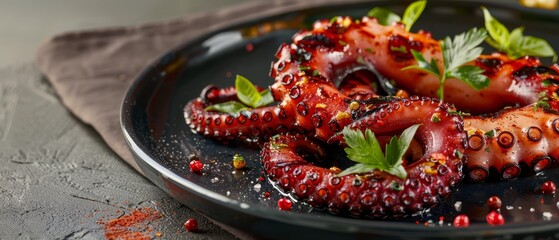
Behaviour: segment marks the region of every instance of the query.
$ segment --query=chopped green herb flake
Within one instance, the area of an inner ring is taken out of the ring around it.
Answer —
[[[320,75],[320,71],[315,69],[312,73],[312,76],[316,76]]]
[[[347,45],[347,42],[341,40],[340,39],[339,44],[343,46]]]
[[[485,136],[490,139],[491,138],[495,137],[496,131],[496,129],[493,129],[484,133]]]
[[[434,113],[431,118],[431,121],[436,123],[441,121],[440,114],[438,113]]]
[[[366,65],[366,63],[363,57],[362,56],[358,56],[356,60],[357,62],[358,63],[362,65]]]
[[[283,148],[287,148],[289,146],[286,144],[282,143],[272,142],[270,145],[271,149],[276,150]]]
[[[551,107],[548,101],[549,101],[549,98],[547,97],[541,97],[534,105],[534,110],[537,110],[538,108],[545,109],[550,109]]]
[[[395,52],[408,53],[408,52],[406,47],[402,45],[402,46],[397,47],[393,46],[390,46],[390,50]]]
[[[455,149],[454,154],[458,159],[462,159],[464,155],[461,151],[457,150],[456,151]]]
[[[306,71],[311,69],[311,68],[307,66],[299,65],[298,69],[301,71]]]
[[[365,48],[365,51],[372,54],[373,53],[375,53],[375,51],[371,48]]]
[[[331,18],[330,21],[331,24],[336,23],[338,18],[339,18],[339,16],[335,16]]]

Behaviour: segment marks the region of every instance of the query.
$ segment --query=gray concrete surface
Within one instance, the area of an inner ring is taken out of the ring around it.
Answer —
[[[225,7],[248,1],[246,0],[74,0],[43,0],[39,1],[27,0],[0,0],[0,67],[13,63],[20,63],[33,60],[36,47],[41,41],[54,34],[66,31],[117,25],[128,25],[157,20],[167,19],[197,12],[210,10],[221,7]]]
[[[163,217],[148,224],[153,229],[151,236],[161,232],[159,239],[234,239],[235,237],[193,211],[176,202],[119,159],[93,130],[79,121],[64,108],[48,83],[43,79],[33,64],[37,45],[47,37],[64,31],[118,25],[128,25],[173,17],[235,4],[238,0],[199,1],[195,0],[129,0],[75,1],[53,0],[38,1],[0,0],[0,239],[104,239],[104,232],[99,222],[115,218],[141,207],[150,207],[159,211]],[[186,232],[183,228],[184,221],[192,217],[199,220],[201,232],[193,233]]]

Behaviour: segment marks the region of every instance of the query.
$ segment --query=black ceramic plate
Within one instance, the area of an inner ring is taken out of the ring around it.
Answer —
[[[383,6],[402,13],[406,3],[398,1],[373,1],[369,3],[348,5],[326,6],[289,13],[230,27],[185,44],[179,48],[165,55],[143,72],[130,88],[123,102],[121,120],[124,134],[139,165],[149,179],[172,196],[186,205],[201,212],[211,218],[258,237],[284,239],[290,237],[304,237],[336,239],[371,238],[375,237],[431,239],[462,238],[521,239],[525,237],[552,236],[559,227],[559,211],[556,197],[538,194],[533,191],[544,181],[553,180],[559,183],[559,170],[550,170],[535,176],[523,176],[517,180],[505,182],[475,183],[464,182],[438,206],[417,216],[398,221],[366,220],[334,216],[295,202],[293,210],[287,212],[278,210],[276,203],[282,195],[266,181],[261,181],[261,168],[257,150],[242,146],[225,145],[193,133],[186,125],[183,116],[183,108],[188,101],[198,96],[201,90],[208,84],[215,84],[223,87],[233,85],[236,73],[243,75],[260,85],[266,86],[272,82],[268,75],[270,64],[279,45],[289,41],[296,29],[308,27],[314,20],[339,15],[363,16],[373,6]],[[484,26],[478,1],[430,1],[428,7],[414,27],[428,29],[437,39],[465,31],[474,26]],[[513,3],[484,2],[496,16],[509,27],[525,26],[527,34],[535,35],[547,39],[559,50],[559,13],[522,9]],[[507,222],[504,226],[494,227],[485,224],[485,216],[488,211],[485,201],[492,195],[500,196],[503,201],[502,213]],[[189,171],[188,163],[190,154],[198,156],[205,164],[204,174],[194,174]],[[472,222],[470,228],[458,229],[452,227],[452,220],[459,213],[468,214]],[[236,152],[246,157],[249,167],[242,171],[234,171],[231,165],[232,157]]]

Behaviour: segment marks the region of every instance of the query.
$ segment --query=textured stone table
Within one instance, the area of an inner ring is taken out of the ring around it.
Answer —
[[[68,2],[61,0],[49,0],[37,2],[10,0],[0,0],[0,83],[0,239],[102,239],[105,235],[102,223],[128,214],[135,209],[148,207],[159,212],[159,219],[143,223],[138,230],[146,232],[153,237],[160,234],[160,239],[234,239],[235,237],[195,212],[175,201],[123,162],[105,144],[93,129],[79,121],[64,108],[48,83],[41,75],[33,64],[34,55],[38,44],[47,37],[63,31],[114,25],[129,25],[154,20],[169,18],[198,11],[212,10],[216,7],[234,4],[240,0],[194,1],[165,0],[156,2],[143,0],[91,1]],[[198,219],[201,231],[197,233],[184,231],[183,224],[190,217]]]
[[[21,64],[16,66],[0,69],[0,201],[0,239],[97,239],[105,237],[102,222],[130,213],[134,209],[149,207],[159,212],[163,217],[142,225],[151,227],[154,231],[149,231],[153,237],[158,231],[163,239],[233,239],[234,237],[192,210],[185,207],[171,198],[119,159],[105,144],[92,129],[75,119],[60,103],[50,86],[41,76],[32,64]],[[201,232],[191,233],[184,230],[183,223],[191,216],[199,220]]]

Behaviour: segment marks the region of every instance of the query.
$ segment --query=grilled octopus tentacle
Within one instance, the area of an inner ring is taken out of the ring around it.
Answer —
[[[490,169],[494,169],[502,179],[511,179],[519,177],[523,164],[537,173],[555,164],[559,147],[553,142],[559,136],[553,130],[553,122],[558,116],[559,106],[546,102],[554,102],[558,99],[559,79],[559,65],[555,64],[550,67],[542,65],[539,59],[532,57],[513,59],[504,54],[496,53],[491,55],[483,55],[468,64],[477,66],[484,70],[484,74],[491,80],[488,87],[478,91],[455,79],[446,80],[445,89],[445,99],[462,111],[485,115],[464,117],[465,124],[468,128],[468,147],[465,153],[468,159],[466,164],[469,178],[475,181],[485,180],[489,175]],[[404,31],[397,25],[387,27],[379,25],[376,21],[366,21],[364,18],[362,30],[350,31],[355,45],[363,47],[373,45],[377,46],[373,54],[366,54],[362,57],[372,64],[379,73],[393,80],[396,85],[407,90],[412,94],[435,97],[439,82],[434,76],[417,70],[400,71],[404,67],[417,64],[409,51],[399,51],[403,49],[413,49],[420,52],[428,58],[432,58],[440,63],[443,59],[440,47],[430,35],[422,32],[417,34]],[[543,107],[537,105],[543,98],[548,106]],[[375,37],[357,38],[368,34]],[[324,25],[319,25],[319,28],[329,28]]]
[[[489,113],[493,114],[471,117],[465,115],[464,120],[471,130],[469,138],[475,144],[479,142],[484,143],[494,141],[481,133],[495,129],[511,133],[517,143],[510,147],[503,147],[498,144],[491,144],[479,151],[478,146],[470,147],[465,152],[468,157],[467,166],[472,172],[467,176],[476,181],[485,180],[490,169],[495,169],[503,179],[510,179],[519,176],[521,165],[526,165],[537,172],[549,167],[554,161],[553,152],[559,151],[554,144],[534,144],[526,135],[529,128],[531,133],[542,132],[542,139],[551,142],[556,137],[554,131],[546,131],[552,123],[538,120],[538,116],[544,116],[548,119],[556,119],[558,108],[551,105],[547,111],[541,110],[539,114],[530,114],[541,100],[554,101],[558,98],[559,72],[559,65],[545,66],[535,57],[512,59],[503,54],[496,53],[491,55],[483,55],[468,64],[480,67],[490,80],[489,86],[479,91],[456,79],[448,79],[445,85],[445,99],[456,106],[459,110],[474,114]],[[274,86],[278,92],[288,91],[298,81],[290,81],[291,85],[280,82],[285,70],[279,72],[279,68],[306,69],[305,73],[312,72],[319,73],[335,85],[339,82],[339,75],[359,69],[368,69],[375,73],[378,79],[392,79],[395,86],[405,89],[412,94],[423,96],[436,97],[436,91],[440,83],[436,76],[417,70],[402,71],[402,68],[417,64],[411,53],[411,49],[421,52],[428,59],[434,59],[440,64],[442,60],[442,52],[439,43],[427,32],[412,33],[405,31],[402,25],[382,26],[377,21],[366,17],[357,22],[347,17],[339,17],[336,22],[322,20],[315,23],[312,30],[301,31],[293,37],[294,43],[280,47],[278,60],[275,64],[272,72],[276,79]],[[522,116],[523,121],[514,120],[517,114]],[[386,81],[381,81],[381,86],[387,86]],[[538,155],[519,154],[529,152]],[[312,56],[307,59],[303,56]],[[515,108],[502,110],[510,107]]]
[[[446,195],[462,176],[462,164],[466,166],[467,175],[475,181],[485,180],[494,168],[504,180],[519,177],[521,166],[525,165],[537,172],[552,166],[559,157],[559,147],[555,140],[559,135],[559,65],[543,66],[538,58],[530,57],[512,59],[502,53],[481,56],[468,64],[480,67],[490,80],[489,86],[479,91],[456,79],[447,79],[445,86],[445,100],[456,106],[458,110],[478,115],[455,115],[455,109],[434,99],[440,83],[436,76],[414,69],[402,71],[402,68],[418,64],[411,53],[412,49],[419,52],[428,60],[433,59],[441,66],[443,60],[441,46],[427,31],[413,33],[406,31],[401,23],[383,27],[375,18],[364,17],[357,22],[348,17],[339,17],[333,20],[318,20],[310,30],[301,30],[293,36],[292,43],[280,45],[270,73],[275,82],[269,88],[279,105],[247,110],[237,114],[218,113],[205,110],[208,105],[236,99],[236,89],[211,86],[203,91],[202,96],[189,102],[185,108],[185,119],[192,129],[202,134],[222,140],[242,139],[251,142],[261,142],[278,133],[265,144],[261,154],[266,174],[284,190],[314,206],[327,208],[333,212],[345,212],[357,216],[382,217],[386,216],[397,217],[415,212],[437,203],[438,196]],[[344,127],[373,130],[377,136],[388,136],[400,133],[405,128],[416,123],[422,123],[414,140],[420,144],[420,156],[406,162],[408,177],[404,180],[380,171],[359,175],[337,176],[336,171],[315,166],[305,156],[309,154],[324,157],[324,150],[320,142],[344,142],[340,132]],[[417,96],[397,100],[378,96],[379,92],[401,96],[396,93],[398,88]],[[462,162],[461,152],[466,160]]]
[[[559,113],[542,109],[535,109],[531,106],[515,109],[507,109],[491,116],[479,117],[468,117],[465,121],[465,128],[468,134],[466,154],[468,158],[466,165],[469,178],[474,181],[485,181],[489,176],[490,169],[497,171],[501,179],[513,179],[520,175],[522,167],[528,168],[534,173],[540,172],[554,165],[559,156],[559,144],[556,140],[559,136]]]
[[[405,163],[408,174],[407,179],[401,179],[388,173],[376,170],[368,173],[339,176],[335,170],[320,167],[305,159],[302,153],[324,157],[325,151],[317,142],[300,135],[278,135],[265,144],[261,154],[265,172],[279,187],[293,196],[319,208],[325,208],[336,214],[348,214],[361,217],[384,218],[388,216],[394,218],[414,213],[438,203],[439,197],[448,194],[453,186],[462,179],[462,161],[457,153],[463,151],[462,139],[464,134],[462,130],[462,122],[458,117],[448,113],[445,108],[449,107],[431,99],[420,99],[415,97],[410,99],[392,101],[351,124],[351,128],[372,129],[377,136],[397,134],[413,124],[421,124],[414,138],[424,147],[422,156]]]
[[[283,107],[277,106],[272,106],[242,111],[237,114],[231,114],[211,111],[207,111],[206,107],[212,104],[233,100],[237,100],[236,91],[234,87],[221,89],[214,86],[208,86],[203,91],[200,97],[189,102],[184,109],[185,118],[187,123],[192,129],[201,134],[223,141],[227,141],[240,140],[250,142],[259,143],[267,137],[292,130],[291,126],[294,120],[291,115],[287,114]]]

